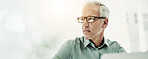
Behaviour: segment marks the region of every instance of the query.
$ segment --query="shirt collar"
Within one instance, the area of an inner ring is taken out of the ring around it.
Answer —
[[[82,39],[83,37],[83,41],[84,47],[88,47],[86,46],[93,43],[88,39],[85,39],[83,35]],[[107,38],[106,40],[103,36],[103,38],[104,42],[103,40],[103,45],[102,45],[99,47],[97,48],[100,48],[104,46],[104,45],[108,45],[106,46],[110,47],[108,43]]]
[[[108,42],[107,38],[106,40],[104,36],[104,44],[105,44],[109,47],[110,47],[108,43]]]

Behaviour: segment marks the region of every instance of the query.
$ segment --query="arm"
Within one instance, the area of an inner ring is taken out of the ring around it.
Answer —
[[[70,59],[72,51],[72,42],[73,41],[69,40],[63,44],[59,50],[52,59]]]

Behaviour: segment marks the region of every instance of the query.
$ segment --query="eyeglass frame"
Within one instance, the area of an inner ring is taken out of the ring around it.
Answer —
[[[85,20],[85,18],[88,23],[92,23],[96,21],[96,18],[101,19],[105,19],[107,17],[102,17],[92,16],[91,16],[84,17],[84,21]],[[88,22],[88,21],[87,17],[94,17],[94,21],[92,22]],[[85,23],[83,22],[79,22],[79,19],[78,18],[82,18],[81,17],[77,17],[77,18],[78,23]]]

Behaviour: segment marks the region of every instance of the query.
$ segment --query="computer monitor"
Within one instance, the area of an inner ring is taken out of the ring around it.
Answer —
[[[148,59],[148,52],[142,52],[144,53],[140,52],[142,53],[115,53],[103,54],[101,57],[101,59]]]

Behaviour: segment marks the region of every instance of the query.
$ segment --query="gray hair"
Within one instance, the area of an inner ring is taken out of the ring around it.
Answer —
[[[90,1],[86,3],[86,5],[90,5],[94,4],[98,6],[99,8],[100,6],[100,17],[105,17],[109,18],[110,11],[109,10],[107,6],[106,6],[102,3],[98,1]]]

